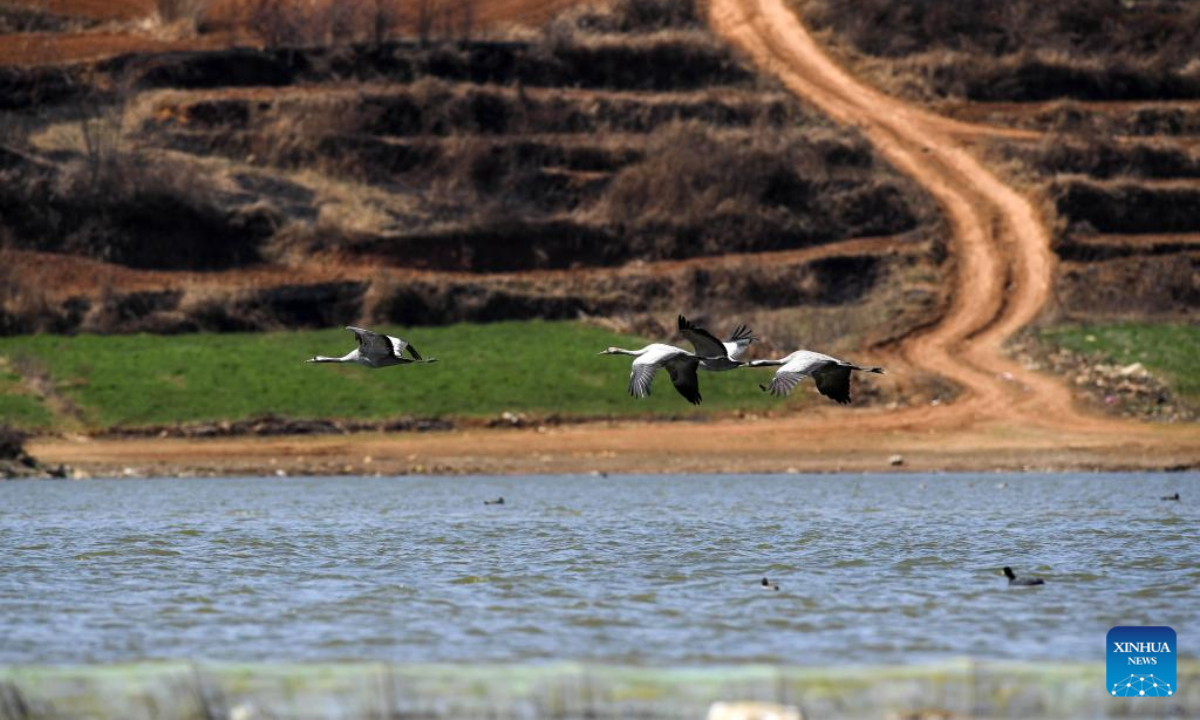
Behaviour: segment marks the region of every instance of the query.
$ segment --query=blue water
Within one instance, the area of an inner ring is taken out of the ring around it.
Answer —
[[[756,662],[823,664],[916,662],[960,656],[1103,661],[1105,632],[1116,624],[1170,625],[1177,630],[1181,655],[1196,657],[1200,634],[1200,474],[1023,475],[914,475],[376,478],[19,481],[0,484],[0,663],[77,663],[160,658],[267,660],[531,661],[573,659],[654,664]],[[999,571],[1004,564],[1048,580],[1041,589],[1009,589]],[[758,588],[764,574],[782,586],[778,593]],[[505,506],[485,506],[482,500],[503,495]],[[1158,500],[1179,490],[1182,503]]]

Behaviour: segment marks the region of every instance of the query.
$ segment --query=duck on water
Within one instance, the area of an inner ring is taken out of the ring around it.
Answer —
[[[1044,585],[1045,581],[1040,578],[1029,578],[1017,577],[1011,567],[1005,566],[1003,571],[1008,580],[1008,586],[1018,586],[1027,587],[1031,586]]]

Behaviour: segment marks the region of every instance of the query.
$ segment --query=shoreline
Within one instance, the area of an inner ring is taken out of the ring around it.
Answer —
[[[904,472],[960,472],[1177,471],[1200,470],[1200,425],[1098,422],[1085,428],[1069,429],[983,419],[963,423],[959,413],[943,414],[924,409],[891,412],[869,409],[849,412],[833,410],[782,417],[721,418],[704,422],[620,421],[523,427],[463,427],[433,432],[364,432],[348,434],[241,436],[198,438],[35,438],[28,443],[29,452],[46,466],[67,465],[70,478],[227,476],[620,474]]]
[[[0,688],[36,708],[59,709],[69,717],[81,706],[99,719],[158,716],[165,708],[172,717],[308,717],[301,708],[332,708],[349,716],[454,718],[535,717],[590,718],[762,717],[768,708],[778,717],[1012,717],[1013,708],[1024,709],[1020,716],[1050,718],[1139,716],[1138,703],[1151,700],[1109,696],[1104,663],[1094,661],[994,660],[959,657],[938,661],[899,665],[755,665],[733,664],[651,666],[590,661],[531,663],[408,663],[383,661],[248,663],[170,661],[78,665],[65,667],[19,666],[0,667]],[[1156,698],[1155,716],[1196,714],[1197,694],[1184,692],[1169,698]],[[1200,663],[1185,658],[1178,664],[1177,686],[1186,687],[1200,675]],[[11,717],[0,704],[0,718]]]

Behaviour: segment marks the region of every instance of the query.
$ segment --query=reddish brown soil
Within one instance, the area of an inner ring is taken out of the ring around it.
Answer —
[[[55,15],[103,22],[94,31],[71,33],[0,35],[0,65],[39,65],[94,60],[132,52],[158,52],[181,50],[215,49],[240,44],[253,44],[256,39],[234,29],[241,26],[243,0],[213,0],[206,17],[207,22],[216,32],[180,39],[167,39],[170,33],[139,26],[138,22],[155,16],[155,1],[149,0],[11,0],[9,4],[47,10]],[[474,26],[478,32],[486,32],[511,24],[536,26],[567,7],[578,4],[580,0],[487,0],[476,3]],[[402,13],[398,31],[410,35],[415,31],[414,3],[401,3]]]
[[[189,50],[215,49],[232,45],[233,36],[227,33],[207,35],[177,40],[162,39],[136,32],[99,31],[71,33],[0,35],[0,65],[38,66],[97,60],[128,53],[144,53]]]
[[[534,430],[472,429],[440,433],[409,433],[281,438],[90,440],[37,439],[30,450],[45,463],[65,463],[90,473],[110,475],[237,474],[565,473],[766,472],[1020,470],[1149,469],[1198,467],[1200,456],[1194,426],[1142,426],[1128,437],[1060,429],[1048,433],[1043,426],[975,421],[964,427],[959,410],[898,412],[823,408],[804,415],[778,419],[737,418],[704,423],[602,423]],[[893,465],[894,455],[901,455],[903,465]]]
[[[1071,242],[1075,244],[1093,246],[1100,248],[1119,247],[1131,247],[1149,251],[1158,246],[1194,246],[1200,249],[1200,233],[1158,233],[1156,234],[1116,234],[1076,235],[1071,237]]]
[[[156,0],[8,0],[7,4],[39,10],[45,10],[59,16],[85,18],[95,20],[135,20],[151,16],[155,13]],[[565,7],[578,4],[578,0],[487,0],[476,4],[476,20],[483,24],[518,21],[533,24],[547,19]],[[211,22],[220,22],[241,15],[246,0],[212,0],[205,17]]]
[[[133,20],[153,14],[155,4],[153,0],[7,0],[6,5],[24,7],[37,11],[43,11],[62,17],[104,21],[121,20]]]
[[[379,275],[379,266],[369,262],[344,262],[332,257],[315,258],[301,266],[261,265],[214,272],[189,272],[141,270],[73,255],[15,250],[0,251],[0,261],[42,281],[33,283],[45,288],[48,298],[61,299],[75,295],[95,295],[109,286],[127,292],[215,288],[233,289],[270,287],[293,284],[311,284],[347,280],[371,280]],[[694,269],[752,268],[756,266],[800,264],[831,257],[868,256],[917,252],[910,241],[902,237],[862,238],[830,243],[812,248],[759,253],[746,253],[646,263],[637,262],[616,268],[593,268],[562,270],[536,270],[507,273],[486,273],[448,272],[395,268],[387,271],[394,279],[459,280],[482,277],[565,284],[573,280],[586,281],[589,276],[604,277],[648,274],[658,276]]]

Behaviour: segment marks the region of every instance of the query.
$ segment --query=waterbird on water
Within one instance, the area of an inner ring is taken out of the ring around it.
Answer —
[[[700,369],[711,371],[720,371],[731,370],[745,365],[740,359],[749,347],[751,343],[758,339],[746,325],[738,324],[728,341],[722,341],[708,331],[687,320],[684,316],[678,315],[678,330],[693,346],[697,355],[701,355]]]
[[[767,577],[763,577],[761,581],[760,587],[764,590],[768,590],[779,591],[780,589],[779,585],[771,582]]]
[[[1180,501],[1180,494],[1177,492],[1170,496],[1164,496],[1160,499],[1168,501]]]
[[[348,326],[344,329],[354,332],[359,346],[342,357],[316,356],[308,360],[309,363],[355,363],[371,368],[379,368],[417,362],[432,363],[437,362],[436,358],[423,359],[414,347],[403,339],[378,333],[358,327]],[[411,359],[404,356],[405,349],[411,355]]]
[[[758,360],[748,363],[752,367],[779,366],[769,385],[759,385],[762,390],[778,397],[786,396],[806,377],[812,377],[819,392],[841,404],[850,404],[850,376],[852,371],[858,371],[885,374],[882,367],[864,367],[820,353],[806,350],[799,350],[779,360]]]
[[[666,367],[672,382],[679,394],[693,404],[698,405],[702,402],[697,374],[697,369],[702,359],[708,359],[674,346],[659,343],[655,343],[638,350],[631,350],[614,347],[610,347],[598,354],[603,355],[618,354],[634,356],[632,364],[628,390],[630,395],[636,398],[645,398],[651,394],[651,385],[658,368]]]
[[[501,505],[505,504],[505,499],[501,496],[494,500],[485,500],[484,503],[486,505]]]
[[[1033,586],[1046,584],[1044,580],[1039,578],[1018,578],[1010,566],[1004,566],[1003,571],[1008,580],[1008,585],[1013,586]]]

